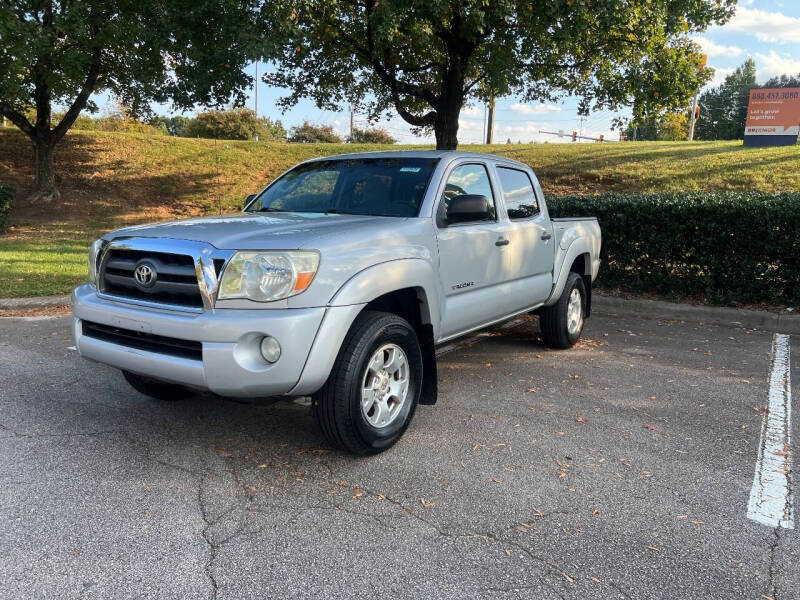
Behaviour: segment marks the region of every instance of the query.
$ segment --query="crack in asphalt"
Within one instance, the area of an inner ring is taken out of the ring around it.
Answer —
[[[410,507],[406,507],[402,502],[384,494],[380,494],[363,486],[358,487],[364,491],[383,498],[389,502],[403,509],[406,514],[434,530],[439,536],[451,538],[481,538],[487,541],[491,541],[501,544],[506,544],[516,548],[531,559],[543,566],[553,574],[563,578],[567,575],[566,570],[551,562],[535,554],[528,548],[519,542],[503,537],[491,532],[481,532],[473,531],[455,532],[444,530],[434,523],[412,511]],[[563,594],[554,587],[552,583],[540,575],[538,580],[560,598],[564,598]],[[603,581],[603,583],[616,590],[626,598],[630,600],[631,596],[617,585],[611,582]],[[553,514],[558,514],[564,511],[555,511],[543,514],[540,518],[544,519]]]
[[[202,537],[209,548],[209,558],[205,565],[204,570],[205,574],[209,581],[211,586],[211,596],[212,600],[216,600],[218,592],[218,584],[213,573],[213,563],[216,557],[216,553],[218,548],[217,544],[213,541],[212,536],[208,535],[209,530],[213,525],[215,521],[209,519],[203,498],[203,487],[206,475],[199,477],[197,489],[198,490],[197,497],[198,504],[201,516],[205,525],[200,532]]]

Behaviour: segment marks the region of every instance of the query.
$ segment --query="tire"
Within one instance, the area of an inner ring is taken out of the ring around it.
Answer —
[[[357,317],[343,343],[325,386],[312,396],[312,409],[320,429],[327,441],[337,448],[359,455],[373,455],[388,449],[401,437],[410,424],[419,401],[423,370],[422,356],[416,333],[408,321],[391,313],[364,311]]]
[[[540,326],[542,338],[546,345],[555,349],[566,349],[572,347],[580,338],[584,324],[586,309],[587,293],[584,280],[578,273],[570,272],[559,300],[553,305],[545,307],[540,311]],[[580,303],[579,316],[576,321],[574,298],[574,292],[580,295]],[[572,313],[570,310],[572,300]]]
[[[180,385],[167,383],[144,376],[136,374],[126,371],[122,371],[123,375],[126,380],[135,390],[144,395],[158,400],[167,401],[174,401],[186,399],[194,395],[194,392],[189,388]]]

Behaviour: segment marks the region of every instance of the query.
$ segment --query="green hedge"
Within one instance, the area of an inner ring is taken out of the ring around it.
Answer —
[[[716,303],[761,303],[800,305],[800,192],[773,194],[738,192],[706,193],[700,192],[641,195],[608,194],[596,196],[548,196],[548,206],[553,217],[597,216],[602,229],[603,243],[601,254],[602,264],[598,284],[607,287],[620,287],[634,291],[646,291],[669,295],[701,295]]]
[[[0,183],[0,234],[4,232],[8,218],[16,192],[15,188],[9,185]]]

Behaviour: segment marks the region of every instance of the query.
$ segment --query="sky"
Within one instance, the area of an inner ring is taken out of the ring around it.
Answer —
[[[762,83],[775,75],[800,73],[800,0],[739,0],[735,17],[723,26],[715,26],[702,33],[693,36],[708,56],[708,65],[715,68],[714,78],[708,85],[717,85],[749,56],[756,61],[758,81]],[[619,139],[619,133],[611,130],[612,120],[618,116],[627,116],[625,112],[602,111],[593,113],[581,121],[577,114],[577,99],[568,98],[558,103],[539,104],[523,103],[519,98],[507,97],[496,102],[494,142],[553,142],[566,140],[542,131],[571,133],[574,129],[589,137],[597,137],[602,133],[607,140]],[[344,137],[349,131],[349,112],[345,106],[341,112],[321,111],[310,100],[303,100],[283,114],[275,105],[275,100],[285,94],[284,90],[269,87],[259,81],[257,111],[259,115],[281,120],[287,129],[306,120],[318,124],[331,124]],[[477,143],[485,139],[485,105],[473,104],[462,109],[458,136],[460,143]],[[401,143],[433,143],[432,136],[426,138],[414,136],[405,122],[395,114],[389,119],[380,120],[377,125],[385,129]],[[355,114],[356,126],[367,126],[365,116]],[[252,91],[246,106],[256,108]],[[155,107],[158,112],[169,112],[168,107]],[[249,71],[252,76],[256,65],[250,65]],[[259,69],[263,72],[266,65],[262,63]]]

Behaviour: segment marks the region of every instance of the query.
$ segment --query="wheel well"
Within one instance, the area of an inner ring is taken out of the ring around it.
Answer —
[[[581,275],[587,275],[591,276],[591,265],[589,255],[588,253],[583,253],[585,254],[578,255],[574,260],[570,268],[570,272],[575,272]]]
[[[588,253],[584,253],[575,258],[570,268],[570,272],[574,272],[580,275],[583,279],[586,292],[586,307],[584,317],[589,317],[591,313],[591,300],[592,296],[591,279],[591,260]]]
[[[418,333],[422,325],[430,323],[427,301],[424,290],[420,288],[404,288],[383,295],[369,302],[364,310],[372,310],[392,313],[402,317],[408,321]]]
[[[423,288],[411,287],[390,292],[374,299],[365,306],[364,310],[371,310],[391,313],[400,316],[409,322],[417,334],[423,357],[423,377],[422,388],[419,403],[428,405],[435,404],[437,397],[437,373],[433,327],[431,323],[428,300]]]

